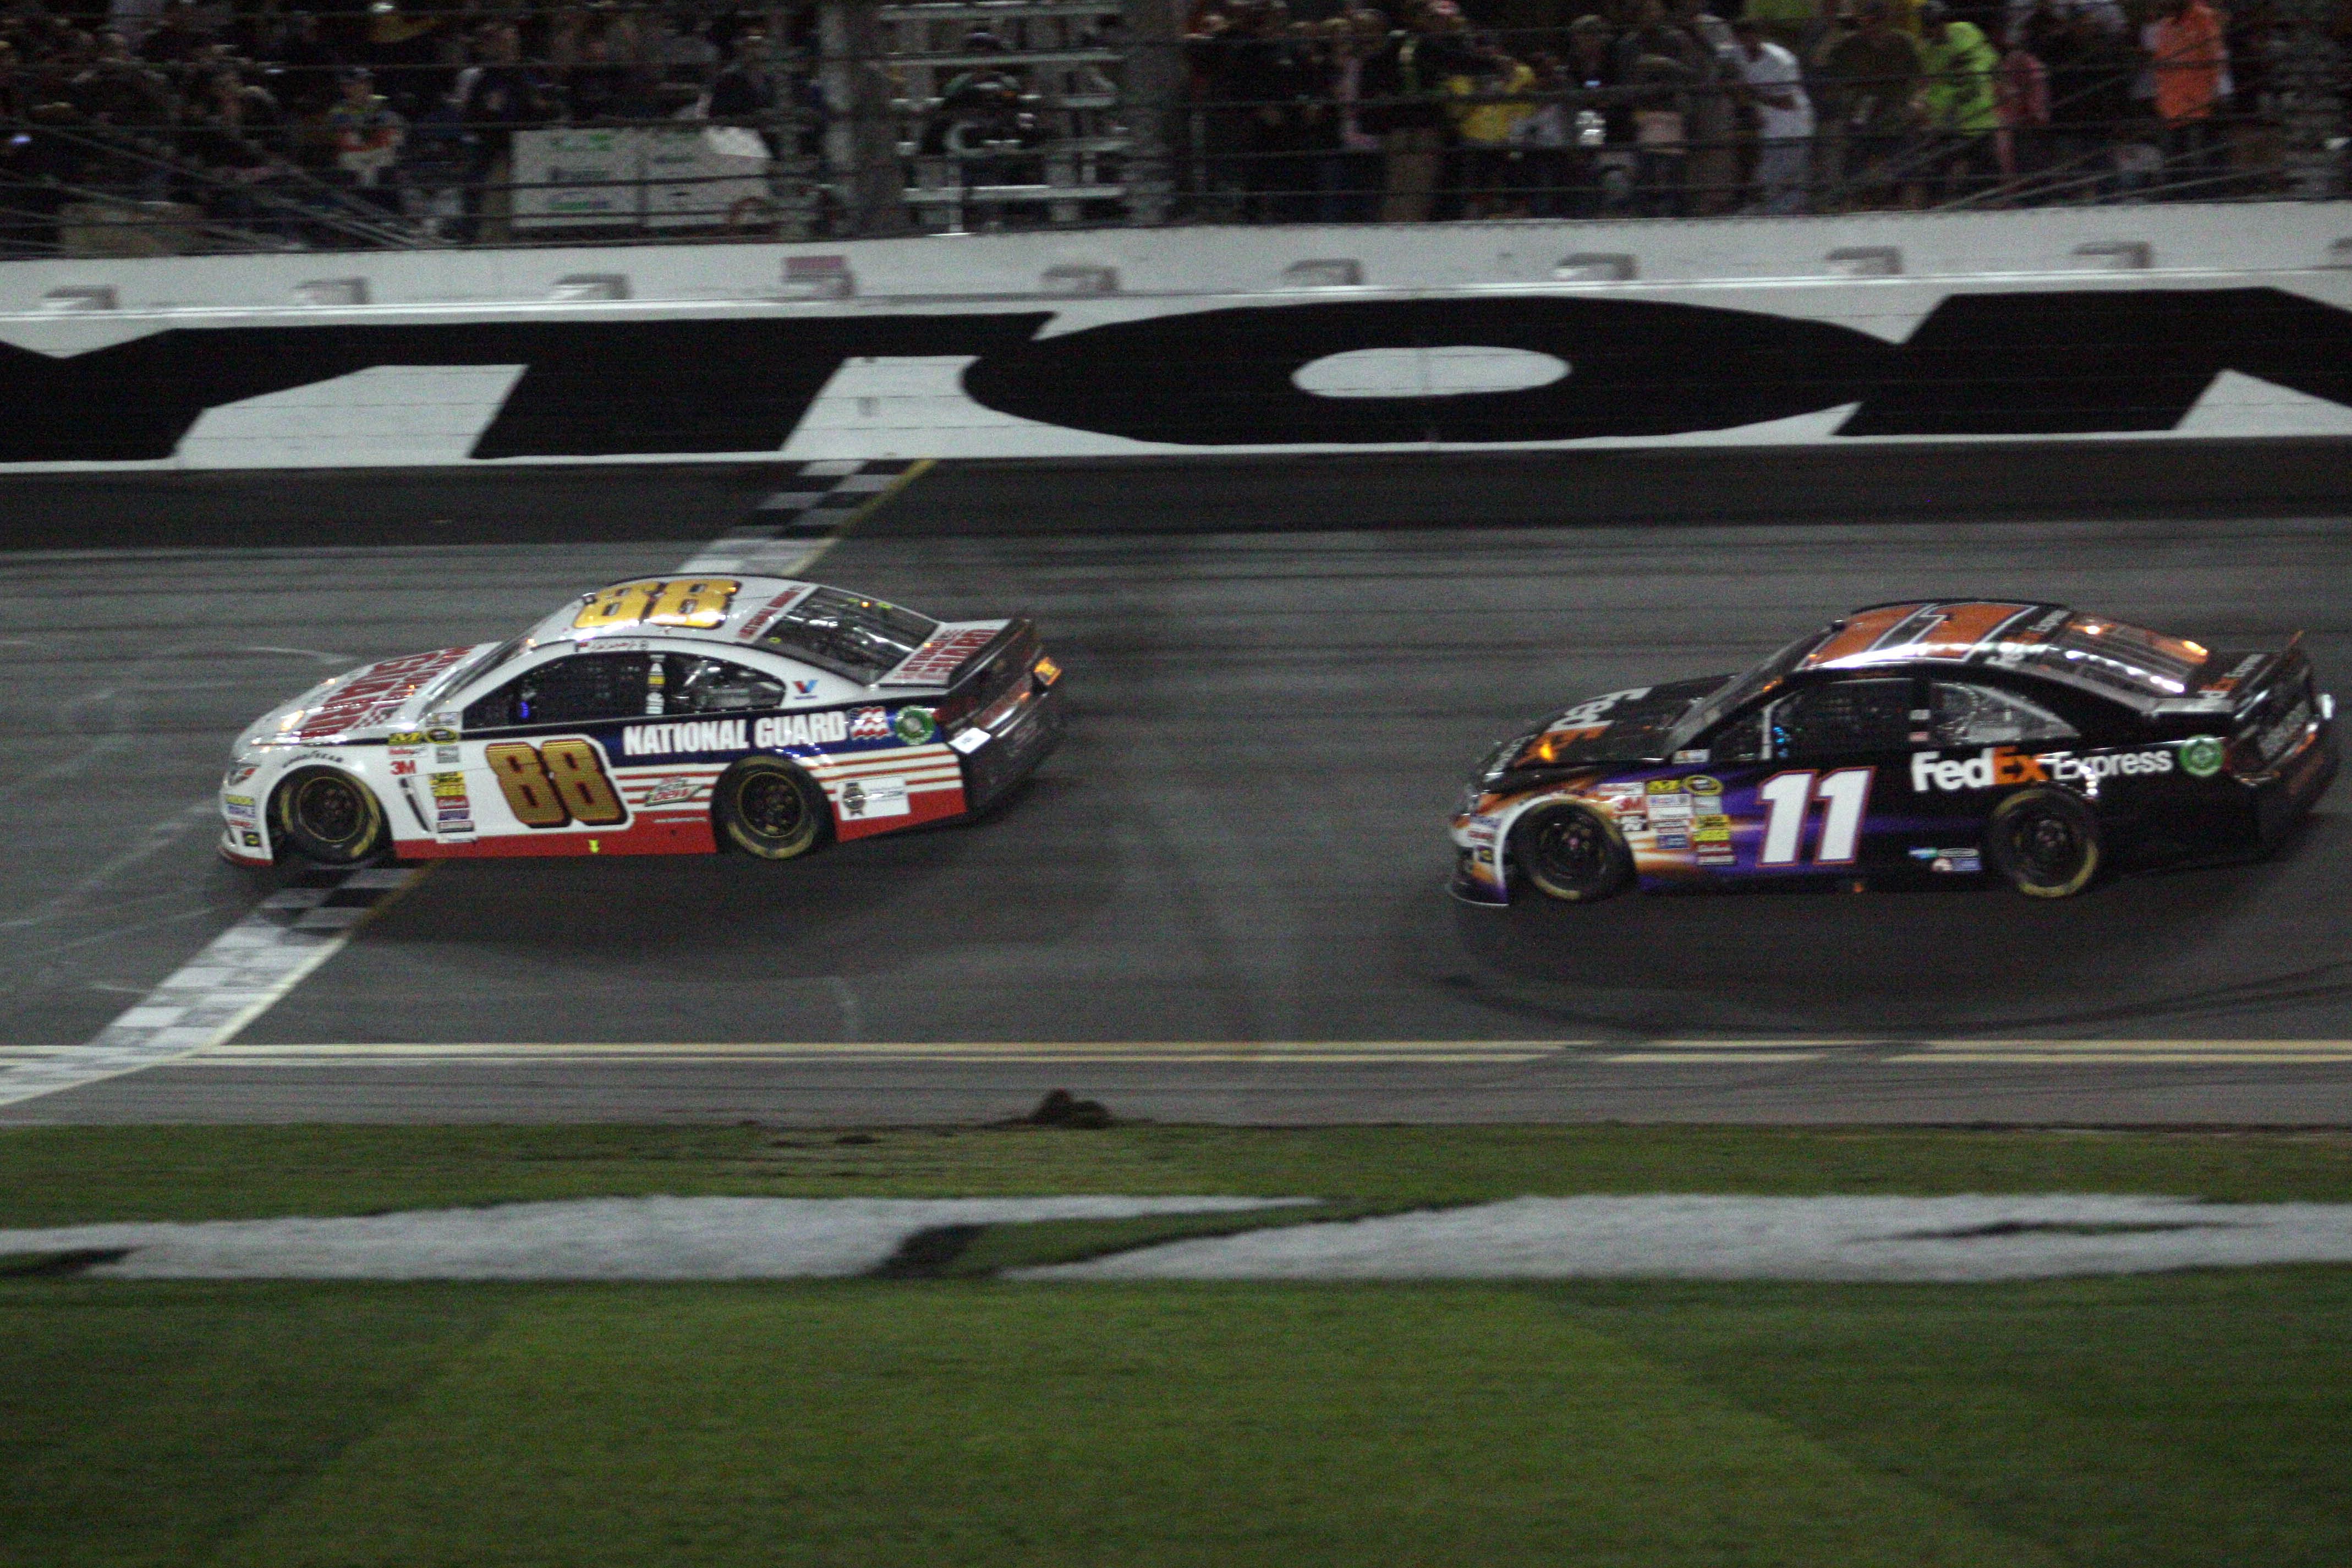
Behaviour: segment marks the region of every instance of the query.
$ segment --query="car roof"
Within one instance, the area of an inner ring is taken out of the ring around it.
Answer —
[[[2036,645],[2067,621],[2073,613],[2065,606],[2023,600],[1912,600],[1865,606],[1832,624],[1820,641],[1794,666],[1797,671],[1864,669],[1914,663],[1962,663],[1983,653],[1989,658],[2006,645]]]
[[[2044,601],[1971,599],[1897,601],[1861,607],[1825,628],[1814,644],[1789,668],[1789,673],[1873,671],[1936,673],[1958,665],[2003,671],[2074,689],[2144,711],[2176,709],[2199,700],[2189,696],[2211,656],[2199,644]]]
[[[561,642],[583,647],[614,637],[748,645],[784,611],[821,585],[798,579],[714,573],[677,573],[665,577],[627,577],[581,595],[530,627],[525,635],[533,647]]]

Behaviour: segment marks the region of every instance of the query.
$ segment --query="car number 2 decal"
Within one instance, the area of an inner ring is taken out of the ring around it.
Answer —
[[[1875,769],[1866,766],[1818,774],[1811,770],[1773,774],[1758,788],[1759,798],[1767,807],[1765,835],[1757,863],[1761,867],[1792,866],[1800,862],[1808,812],[1817,800],[1824,808],[1813,865],[1839,865],[1853,863]]]
[[[606,826],[624,822],[627,813],[593,743],[582,739],[551,740],[538,748],[519,742],[487,745],[483,755],[516,819],[533,829],[561,827],[575,822],[584,826]]]

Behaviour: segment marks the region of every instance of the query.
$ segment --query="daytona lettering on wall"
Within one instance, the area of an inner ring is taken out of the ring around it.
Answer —
[[[1269,303],[1202,310],[1176,310],[1050,333],[1055,311],[592,321],[172,328],[83,353],[54,355],[0,342],[0,464],[169,460],[206,411],[385,366],[524,367],[467,451],[474,459],[773,453],[793,436],[828,381],[851,359],[968,357],[962,391],[982,407],[1046,426],[1171,447],[1545,443],[1726,431],[1852,405],[1835,437],[2063,436],[2173,430],[2225,371],[2352,407],[2352,312],[2279,288],[2108,289],[1947,294],[1900,344],[1833,321],[1644,299],[1507,295]],[[1324,358],[1370,350],[1510,349],[1564,361],[1570,373],[1538,387],[1450,395],[1324,395],[1299,385],[1299,373]]]

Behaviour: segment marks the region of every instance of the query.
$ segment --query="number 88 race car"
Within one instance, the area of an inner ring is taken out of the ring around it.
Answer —
[[[2056,605],[2012,602],[1906,602],[1869,606],[1796,641],[1745,673],[1608,693],[1571,706],[1498,747],[1472,780],[1452,823],[1458,898],[1499,906],[1523,886],[1564,901],[1593,900],[1634,884],[1651,889],[1810,879],[1859,882],[1996,875],[2024,894],[2054,899],[2080,892],[2111,864],[2133,855],[2259,853],[2275,845],[2323,792],[2338,766],[2332,698],[2316,690],[2302,650],[2222,652]]]
[[[1027,619],[946,623],[835,588],[774,578],[683,578],[623,582],[587,595],[513,640],[410,655],[340,675],[257,721],[241,735],[221,791],[225,857],[256,866],[289,855],[333,867],[379,858],[709,852],[721,847],[782,861],[834,840],[861,837],[976,814],[1028,775],[1058,741],[1063,724],[1055,666]]]

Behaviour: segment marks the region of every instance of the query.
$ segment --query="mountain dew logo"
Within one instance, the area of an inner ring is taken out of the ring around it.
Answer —
[[[928,742],[935,737],[937,729],[930,712],[919,707],[908,707],[900,710],[895,717],[894,731],[903,743],[911,745]]]
[[[2185,773],[2197,777],[2210,777],[2221,771],[2224,761],[2224,746],[2219,739],[2210,736],[2192,737],[2183,743],[2179,752],[2180,765]]]

